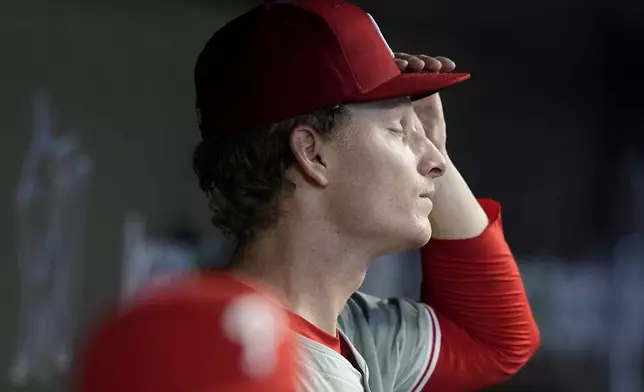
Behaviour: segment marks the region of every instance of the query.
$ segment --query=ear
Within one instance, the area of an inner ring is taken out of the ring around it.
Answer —
[[[329,182],[327,166],[322,156],[322,152],[325,141],[319,133],[312,127],[308,125],[298,125],[292,129],[290,137],[290,147],[301,171],[314,182],[321,186],[326,186]]]

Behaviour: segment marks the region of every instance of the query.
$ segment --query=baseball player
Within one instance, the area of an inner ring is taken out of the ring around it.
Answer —
[[[194,166],[213,213],[212,222],[239,241],[230,268],[259,280],[281,291],[288,300],[292,325],[303,353],[299,378],[301,390],[314,392],[473,391],[502,381],[518,371],[537,350],[539,335],[514,258],[504,239],[498,202],[476,199],[447,154],[445,121],[438,91],[467,79],[470,75],[451,72],[456,65],[447,58],[393,54],[372,17],[348,2],[337,0],[306,0],[268,4],[251,10],[216,32],[199,55],[194,74],[202,140],[194,156]],[[423,274],[422,301],[377,298],[357,292],[372,260],[382,254],[421,247]]]
[[[213,224],[236,239],[237,246],[229,270],[273,288],[284,297],[289,323],[299,346],[296,369],[298,390],[308,392],[474,391],[501,382],[517,372],[537,350],[540,338],[515,261],[504,238],[498,202],[475,198],[447,153],[445,121],[438,91],[469,79],[469,74],[454,73],[455,64],[446,58],[392,52],[372,17],[354,5],[340,0],[304,0],[264,4],[237,18],[215,33],[201,52],[194,70],[201,140],[194,153],[194,168],[211,207]],[[109,391],[220,391],[217,381],[194,384],[193,379],[206,380],[203,352],[231,359],[225,368],[210,360],[210,372],[244,376],[235,370],[244,364],[211,346],[221,339],[218,327],[204,327],[200,318],[186,318],[185,325],[194,325],[190,343],[180,351],[149,350],[153,360],[148,367],[142,354],[148,347],[170,345],[175,335],[164,325],[178,322],[160,318],[147,321],[148,334],[138,334],[136,347],[139,378],[159,377],[158,389],[130,388],[120,383]],[[420,247],[423,277],[420,303],[404,298],[381,299],[358,292],[371,261],[380,255]],[[281,387],[264,386],[256,391],[282,391]]]
[[[108,314],[91,337],[81,356],[75,382],[75,390],[84,392],[219,392],[296,391],[296,344],[289,327],[289,318],[278,294],[254,282],[225,273],[210,273],[203,276],[191,278],[155,292],[128,308]]]

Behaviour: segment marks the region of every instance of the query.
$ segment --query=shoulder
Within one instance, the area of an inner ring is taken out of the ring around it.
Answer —
[[[419,329],[425,329],[431,324],[430,317],[431,309],[426,305],[410,299],[401,297],[388,298],[384,299],[361,292],[356,292],[349,299],[338,319],[339,327],[353,343],[360,344],[366,340],[375,342],[379,344],[384,344],[390,340],[395,340],[403,336],[408,336],[411,331]]]
[[[339,327],[364,358],[369,368],[374,370],[370,373],[373,383],[384,386],[384,390],[410,390],[423,376],[435,357],[437,358],[440,345],[440,332],[433,320],[433,310],[426,305],[410,299],[398,297],[384,299],[358,292],[351,296],[339,318]]]
[[[339,318],[340,324],[349,324],[356,321],[367,322],[371,324],[377,325],[382,323],[393,322],[397,320],[412,317],[419,317],[423,318],[429,316],[430,307],[424,304],[404,297],[381,298],[361,292],[356,292],[348,300]]]

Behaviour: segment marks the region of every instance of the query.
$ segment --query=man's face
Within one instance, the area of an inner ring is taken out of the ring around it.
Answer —
[[[426,136],[422,125],[408,99],[349,105],[350,119],[338,138],[324,154],[330,181],[323,191],[322,199],[328,215],[343,234],[380,247],[379,252],[392,252],[422,246],[428,241],[431,235],[431,228],[428,217],[432,207],[431,196],[434,190],[434,179],[443,174],[445,162],[443,156]]]

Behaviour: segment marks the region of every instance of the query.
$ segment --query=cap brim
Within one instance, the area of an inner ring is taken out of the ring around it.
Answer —
[[[470,74],[464,73],[405,73],[395,77],[372,90],[367,92],[358,94],[353,100],[355,102],[364,102],[386,100],[406,97],[410,97],[412,100],[422,98],[440,91],[446,88],[464,81],[470,78]]]

